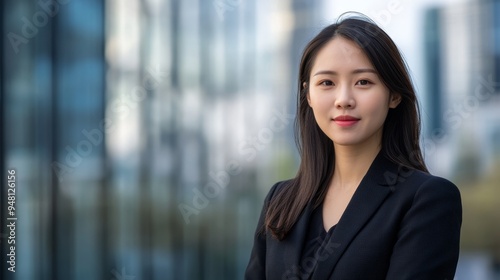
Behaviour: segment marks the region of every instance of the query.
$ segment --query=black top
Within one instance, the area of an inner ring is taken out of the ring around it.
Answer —
[[[309,279],[322,259],[322,255],[321,249],[327,247],[321,244],[327,244],[334,230],[336,225],[331,227],[328,232],[324,229],[322,213],[323,204],[321,204],[312,212],[307,233],[302,250],[302,253],[300,265],[300,270],[302,273],[302,279]]]

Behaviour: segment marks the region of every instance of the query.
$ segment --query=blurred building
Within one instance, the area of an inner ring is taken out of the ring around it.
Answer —
[[[429,113],[425,129],[425,140],[426,156],[434,173],[470,182],[489,172],[500,156],[500,115],[498,111],[500,107],[500,0],[464,2],[428,10],[425,23],[425,54],[427,74],[426,103],[423,105]]]
[[[429,113],[425,142],[427,161],[434,173],[450,178],[462,189],[463,217],[461,243],[462,251],[457,270],[457,279],[497,279],[500,275],[500,228],[498,210],[498,170],[500,163],[500,1],[494,0],[470,1],[431,9],[426,13],[425,36],[425,56],[427,67],[427,101],[424,105]]]
[[[104,182],[106,173],[104,139],[104,134],[92,136],[92,140],[86,137],[86,133],[99,126],[100,121],[104,118],[106,64],[104,58],[105,33],[104,26],[105,7],[103,1],[2,1],[0,6],[2,38],[1,45],[0,117],[2,186],[8,169],[14,168],[17,172],[16,213],[18,218],[16,229],[16,274],[6,271],[6,241],[4,233],[7,214],[5,188],[0,193],[2,236],[1,243],[2,279],[73,279],[74,274],[86,279],[109,275],[103,271],[107,258],[106,244],[108,237],[102,232],[107,222],[103,207],[105,196]]]
[[[240,279],[246,266],[263,197],[273,182],[293,176],[298,162],[292,133],[299,59],[303,46],[320,28],[322,1],[289,0],[285,1],[177,0],[128,0],[124,1],[66,0],[17,1],[9,0],[0,4],[2,34],[0,95],[1,171],[16,168],[18,176],[17,272],[15,276],[2,269],[2,279],[165,279]],[[2,231],[2,264],[6,262],[5,235]],[[2,221],[6,219],[4,204],[7,195],[1,191]]]

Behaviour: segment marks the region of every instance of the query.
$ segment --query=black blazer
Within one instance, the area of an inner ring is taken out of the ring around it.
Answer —
[[[447,180],[419,171],[406,169],[391,162],[380,153],[376,158],[358,187],[336,227],[330,240],[326,240],[321,246],[319,253],[313,258],[301,260],[301,253],[312,209],[312,205],[307,205],[286,238],[279,241],[267,233],[263,234],[258,233],[263,224],[266,209],[274,194],[287,186],[282,181],[272,187],[265,200],[264,205],[257,227],[252,251],[245,275],[245,279],[303,279],[306,271],[311,271],[314,263],[318,266],[311,279],[355,280],[389,279],[400,280],[406,279],[441,280],[453,280],[459,255],[459,243],[462,214],[460,193],[455,185]]]

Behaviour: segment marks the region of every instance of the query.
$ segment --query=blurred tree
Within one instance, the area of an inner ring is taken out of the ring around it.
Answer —
[[[479,180],[480,170],[481,157],[480,152],[477,146],[477,142],[473,135],[470,134],[466,135],[461,135],[459,147],[463,147],[458,151],[457,161],[456,159],[453,169],[454,178],[458,181],[470,185]]]
[[[500,211],[498,211],[500,194],[500,157],[491,171],[485,176],[474,182],[463,183],[458,182],[461,187],[463,206],[462,240],[461,244],[462,250],[469,251],[484,251],[492,254],[496,259],[500,259]]]

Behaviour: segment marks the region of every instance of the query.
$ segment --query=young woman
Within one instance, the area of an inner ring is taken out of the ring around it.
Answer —
[[[419,145],[420,121],[416,95],[404,61],[395,44],[385,32],[368,19],[356,16],[346,18],[323,29],[306,47],[300,64],[297,124],[301,158],[300,167],[295,178],[275,184],[267,195],[255,235],[254,245],[245,275],[245,279],[398,279],[453,279],[459,255],[459,243],[462,214],[460,194],[456,186],[447,180],[428,174]]]

